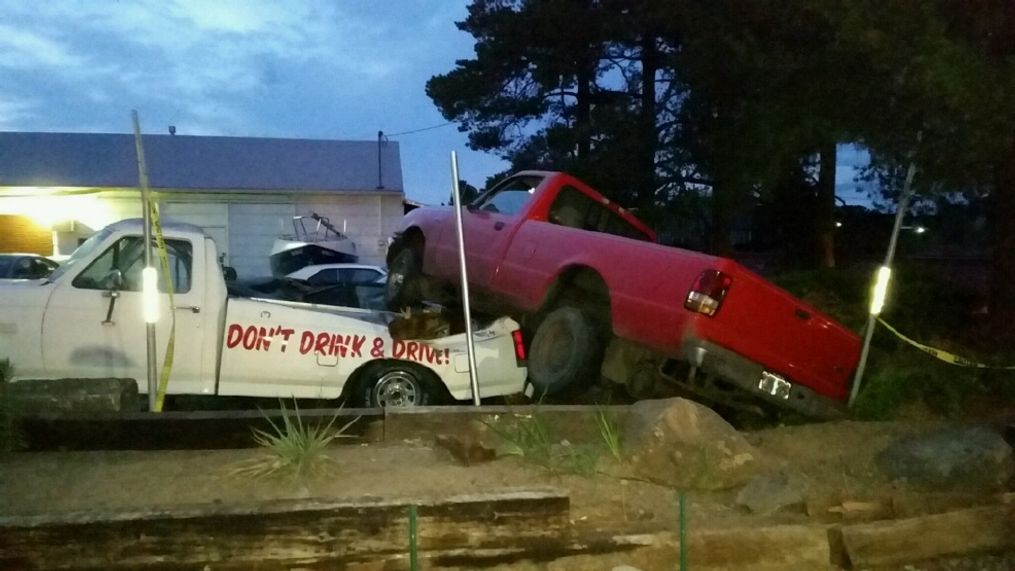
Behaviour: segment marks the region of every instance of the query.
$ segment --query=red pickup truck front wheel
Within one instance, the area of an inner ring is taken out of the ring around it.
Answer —
[[[421,254],[417,248],[410,246],[401,250],[393,259],[390,265],[385,291],[385,301],[390,310],[398,310],[418,304],[421,300],[421,283],[422,279],[421,272],[422,263]]]
[[[575,307],[565,306],[553,310],[539,325],[531,343],[528,362],[530,379],[536,390],[537,397],[544,395],[558,395],[564,393],[577,393],[599,381],[604,342],[602,333],[596,321],[587,313]]]

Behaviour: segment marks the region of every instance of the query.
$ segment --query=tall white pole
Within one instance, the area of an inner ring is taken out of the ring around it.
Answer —
[[[138,115],[137,110],[132,110],[132,118],[142,200],[143,220],[144,258],[145,264],[142,297],[148,300],[157,300],[157,291],[147,291],[153,288],[157,288],[157,282],[148,277],[154,275],[151,228],[151,200],[148,173],[145,160]],[[155,318],[146,314],[147,382],[149,411],[155,411],[158,388],[157,363],[156,330]]]
[[[466,262],[461,201],[459,183],[459,176],[457,156],[455,151],[451,151],[452,185],[453,204],[456,215],[456,225],[458,246],[462,299],[466,332],[466,336],[470,378],[474,406],[480,406],[480,399],[477,364],[475,354],[470,307],[470,299],[468,285],[467,263]]]

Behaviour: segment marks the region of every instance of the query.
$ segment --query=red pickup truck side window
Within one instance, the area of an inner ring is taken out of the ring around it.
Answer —
[[[509,179],[477,200],[476,205],[480,210],[512,216],[520,212],[529,201],[542,179],[534,176],[521,176]]]
[[[604,233],[646,241],[653,241],[649,237],[605,206],[598,203],[586,194],[571,186],[564,186],[552,204],[549,210],[549,221],[556,224],[591,231]]]

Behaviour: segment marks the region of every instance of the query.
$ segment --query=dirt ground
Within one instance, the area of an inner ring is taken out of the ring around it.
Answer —
[[[302,481],[269,477],[255,478],[236,474],[238,468],[263,454],[263,450],[52,452],[16,453],[0,456],[0,514],[8,516],[84,510],[122,510],[214,502],[231,503],[290,498],[349,499],[376,497],[391,499],[431,498],[512,488],[554,486],[570,491],[572,520],[578,525],[630,522],[660,530],[677,529],[677,496],[673,490],[646,482],[622,480],[600,473],[591,477],[549,474],[512,455],[489,462],[465,467],[429,437],[390,443],[348,444],[332,447],[328,453],[333,463],[326,473]],[[745,434],[750,443],[757,447],[766,468],[786,468],[804,476],[808,503],[830,505],[845,500],[875,500],[900,490],[877,470],[874,461],[876,454],[897,438],[940,426],[933,423],[864,423],[848,421],[766,429]],[[690,529],[782,523],[807,523],[815,520],[802,509],[765,517],[749,514],[735,503],[735,491],[710,493],[688,492],[688,521]],[[1015,569],[1015,558],[1002,556],[927,563],[904,567],[908,570]]]

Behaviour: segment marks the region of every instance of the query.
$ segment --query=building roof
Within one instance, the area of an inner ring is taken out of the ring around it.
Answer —
[[[377,141],[352,141],[172,135],[142,135],[151,188],[159,190],[242,191],[266,192],[277,191],[376,191],[379,185],[386,191],[403,191],[398,142],[386,141],[378,148]],[[122,188],[139,186],[134,135],[113,134],[0,132],[0,187],[45,186],[97,188]]]

